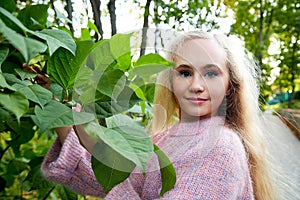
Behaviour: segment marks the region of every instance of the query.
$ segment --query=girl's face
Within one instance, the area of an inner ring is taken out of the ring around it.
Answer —
[[[173,91],[179,104],[181,116],[181,121],[189,122],[217,115],[218,109],[225,97],[229,82],[229,71],[226,62],[226,51],[214,40],[196,38],[198,39],[192,39],[187,41],[177,50],[175,60],[176,65],[174,69],[172,80],[172,85]]]

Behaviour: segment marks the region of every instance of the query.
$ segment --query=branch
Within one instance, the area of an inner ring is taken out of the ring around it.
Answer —
[[[111,34],[112,36],[116,34],[117,33],[116,22],[116,15],[115,11],[116,9],[115,4],[115,0],[110,0],[108,4],[108,9],[110,14],[111,28]]]
[[[95,37],[97,41],[102,39],[103,37],[103,32],[101,20],[101,13],[100,9],[101,1],[99,0],[90,0],[90,2],[92,6],[93,13],[95,24],[99,32],[100,36],[100,37],[99,39],[97,34],[96,33]]]
[[[149,18],[148,20],[149,14],[149,9],[151,1],[152,0],[147,0],[145,7],[144,16],[144,20],[142,32],[142,42],[140,52],[140,56],[144,55],[145,53],[146,44],[147,38],[147,30],[149,26]]]

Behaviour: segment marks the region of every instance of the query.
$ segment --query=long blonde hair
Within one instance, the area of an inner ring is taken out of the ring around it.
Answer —
[[[230,77],[228,95],[226,96],[225,109],[225,123],[238,133],[244,144],[248,157],[250,171],[253,183],[255,199],[261,200],[276,199],[275,191],[270,177],[268,165],[266,157],[266,150],[260,124],[260,117],[261,113],[258,102],[259,92],[259,88],[257,80],[259,73],[259,68],[255,63],[253,59],[244,47],[243,42],[234,36],[219,35],[205,32],[190,32],[184,34],[175,40],[170,49],[168,58],[173,62],[176,55],[176,51],[187,41],[195,38],[216,40],[220,46],[224,48],[227,54],[227,63]],[[161,73],[158,77],[154,102],[155,106],[153,119],[151,125],[151,132],[154,133],[167,129],[174,123],[174,119],[179,117],[179,108],[172,90],[171,80],[172,68]]]

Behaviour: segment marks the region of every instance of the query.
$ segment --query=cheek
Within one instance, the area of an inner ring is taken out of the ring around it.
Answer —
[[[212,81],[212,82],[208,84],[208,90],[210,94],[211,97],[214,98],[220,98],[224,99],[223,98],[226,94],[228,87],[228,82],[227,84],[226,80],[220,79],[216,81]]]

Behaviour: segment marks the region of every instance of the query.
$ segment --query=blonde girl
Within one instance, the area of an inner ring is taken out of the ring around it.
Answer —
[[[277,199],[276,191],[274,190],[272,180],[270,176],[271,166],[268,165],[269,158],[267,156],[262,130],[263,125],[261,124],[262,118],[258,100],[260,93],[258,84],[260,68],[256,64],[254,60],[244,47],[242,41],[235,36],[226,36],[222,34],[213,34],[205,32],[189,32],[180,36],[173,44],[169,53],[169,59],[174,62],[176,59],[176,53],[186,41],[197,39],[214,40],[226,51],[226,64],[229,70],[229,87],[225,98],[219,110],[219,115],[225,115],[225,124],[237,132],[242,140],[247,152],[249,166],[253,183],[255,199]],[[167,129],[172,126],[174,119],[180,118],[180,108],[172,90],[172,84],[170,80],[172,79],[172,69],[162,73],[159,77],[157,90],[154,103],[160,106],[155,110],[152,125],[152,133],[160,132]],[[162,113],[161,108],[164,108],[165,113]]]

